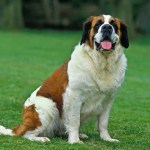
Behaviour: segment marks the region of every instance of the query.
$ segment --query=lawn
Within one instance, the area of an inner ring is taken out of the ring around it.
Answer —
[[[115,100],[110,116],[109,127],[109,131],[112,136],[119,139],[120,143],[111,143],[102,141],[99,136],[95,128],[95,120],[93,120],[80,129],[87,134],[91,138],[84,140],[84,144],[80,145],[78,144],[70,145],[67,143],[67,139],[55,138],[51,139],[51,142],[47,143],[32,142],[22,138],[5,136],[0,135],[0,150],[29,150],[33,149],[40,150],[38,149],[69,150],[110,150],[150,150],[150,74],[150,37],[141,37],[130,43],[130,49],[125,50],[128,60],[128,67],[125,81]],[[66,60],[69,59],[74,46],[79,40],[81,36],[81,32],[55,31],[32,31],[0,31],[0,124],[10,128],[21,122],[21,118],[22,106],[25,100],[30,94],[35,89],[61,64]]]

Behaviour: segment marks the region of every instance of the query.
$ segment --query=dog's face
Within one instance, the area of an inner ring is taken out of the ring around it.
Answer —
[[[84,23],[83,32],[82,38],[80,44],[81,44],[85,43],[91,47],[91,48],[104,53],[107,52],[111,52],[115,49],[117,45],[121,44],[123,47],[128,48],[129,44],[127,31],[127,27],[121,20],[117,18],[113,18],[112,16],[108,15],[104,15],[100,16],[93,16],[87,19],[88,20]]]

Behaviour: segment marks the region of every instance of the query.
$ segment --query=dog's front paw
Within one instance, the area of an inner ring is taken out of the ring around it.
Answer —
[[[80,141],[68,141],[69,144],[84,144],[83,141],[79,140]]]
[[[68,142],[70,144],[83,144],[83,143],[80,139],[76,138],[78,139],[69,139]]]
[[[119,140],[111,138],[112,137],[101,137],[104,141],[113,142],[119,142]]]
[[[111,138],[107,138],[102,140],[105,140],[103,141],[114,142],[119,142],[119,140]]]
[[[109,135],[105,134],[101,134],[101,139],[105,140],[103,141],[114,142],[119,142],[119,140],[111,138]]]

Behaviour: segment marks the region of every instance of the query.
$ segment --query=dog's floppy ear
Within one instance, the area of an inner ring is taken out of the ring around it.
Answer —
[[[127,29],[127,25],[121,21],[120,20],[120,24],[121,36],[120,41],[122,46],[126,48],[130,47],[129,46],[128,34]]]
[[[80,42],[80,46],[81,45],[87,41],[85,40],[89,40],[89,33],[91,26],[91,22],[93,17],[92,16],[90,17],[84,22],[83,26],[83,30],[82,37]]]

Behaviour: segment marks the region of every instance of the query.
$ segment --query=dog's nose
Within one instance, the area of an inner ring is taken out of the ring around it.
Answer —
[[[113,30],[111,25],[107,24],[105,24],[104,26],[103,24],[101,31],[104,32],[112,32]]]

